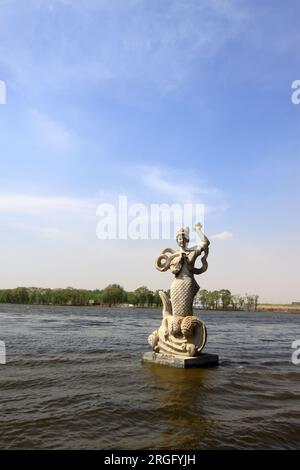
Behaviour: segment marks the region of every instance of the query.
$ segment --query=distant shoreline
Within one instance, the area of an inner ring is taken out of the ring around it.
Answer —
[[[84,304],[80,305],[68,304],[57,304],[19,303],[11,303],[8,302],[4,303],[0,303],[0,305],[11,305],[26,306],[49,307],[62,307],[83,308],[81,307],[90,308],[98,308],[102,309],[106,308],[113,309],[142,309],[161,310],[162,306],[150,306],[124,305],[117,304],[113,305],[97,304],[90,304],[88,305]],[[237,310],[229,309],[207,309],[200,307],[194,307],[194,311],[217,312],[233,312],[256,313],[279,313],[284,314],[288,313],[295,314],[300,314],[300,307],[295,307],[287,305],[271,305],[258,305],[257,309],[249,311],[236,309]]]
[[[300,313],[300,305],[295,306],[291,305],[262,304],[257,306],[257,310],[264,312],[283,313]]]

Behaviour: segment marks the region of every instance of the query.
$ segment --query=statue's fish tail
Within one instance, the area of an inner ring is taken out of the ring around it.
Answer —
[[[166,293],[163,291],[159,291],[159,295],[162,301],[163,307],[163,312],[162,310],[163,318],[165,318],[170,315],[172,315],[172,305],[170,300]]]

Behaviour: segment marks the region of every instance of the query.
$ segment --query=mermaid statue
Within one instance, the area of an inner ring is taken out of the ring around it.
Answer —
[[[209,250],[209,241],[202,230],[201,224],[197,223],[194,227],[199,236],[200,240],[197,246],[188,248],[189,238],[189,227],[181,227],[176,229],[176,240],[179,247],[177,251],[171,248],[167,248],[163,250],[156,260],[156,267],[159,271],[164,272],[170,269],[174,277],[171,285],[169,298],[165,292],[161,291],[159,293],[163,306],[163,317],[161,326],[149,336],[148,341],[154,352],[172,356],[176,355],[189,357],[198,356],[203,349],[206,343],[207,334],[205,324],[193,314],[193,304],[194,298],[200,288],[194,277],[194,274],[201,274],[205,272],[208,266],[207,261]],[[201,268],[195,268],[196,259],[201,255]]]

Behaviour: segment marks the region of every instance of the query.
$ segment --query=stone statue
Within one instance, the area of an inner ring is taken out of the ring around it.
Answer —
[[[188,248],[189,236],[189,228],[178,228],[176,232],[176,240],[180,249],[176,251],[170,248],[164,249],[156,260],[156,268],[163,273],[169,269],[175,276],[170,289],[170,299],[163,290],[159,292],[163,305],[163,317],[161,326],[149,336],[148,341],[154,352],[166,355],[191,357],[199,355],[205,345],[207,336],[205,324],[195,316],[193,314],[193,304],[194,298],[200,288],[194,277],[194,274],[201,274],[206,271],[208,266],[207,261],[209,250],[209,241],[201,229],[201,224],[197,223],[194,227],[200,238],[199,244],[194,247]],[[196,258],[203,254],[201,258],[202,266],[199,268],[195,268]]]

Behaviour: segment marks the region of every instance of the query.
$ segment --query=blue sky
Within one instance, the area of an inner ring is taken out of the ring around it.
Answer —
[[[167,287],[171,278],[154,270],[153,259],[166,242],[101,241],[96,238],[95,206],[100,203],[114,200],[118,194],[125,194],[134,202],[152,203],[201,202],[208,208],[205,218],[205,230],[212,239],[209,269],[200,281],[201,287],[213,289],[227,287],[235,293],[258,293],[262,301],[279,302],[299,301],[299,233],[300,107],[291,103],[292,81],[300,79],[299,30],[300,5],[298,1],[174,0],[0,0],[0,79],[6,82],[8,103],[0,106],[0,209],[2,265],[0,287],[13,287],[17,285],[68,286],[94,288],[116,281],[130,289],[145,284],[152,288]],[[186,197],[176,189],[180,186],[186,189]],[[226,231],[230,236],[217,237]]]

